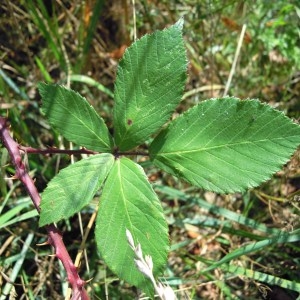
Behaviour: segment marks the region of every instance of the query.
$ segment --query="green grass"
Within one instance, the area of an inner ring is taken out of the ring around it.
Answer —
[[[176,290],[179,299],[258,299],[266,293],[271,296],[281,293],[292,299],[299,297],[299,202],[289,202],[297,192],[300,175],[298,152],[290,162],[267,183],[244,194],[220,195],[199,190],[158,171],[145,161],[141,161],[162,201],[170,230],[171,251],[163,279]],[[113,105],[112,94],[117,62],[111,53],[134,38],[134,28],[131,4],[124,1],[111,4],[107,1],[52,2],[48,7],[44,1],[1,1],[0,8],[3,16],[0,21],[0,33],[2,38],[0,80],[0,114],[9,118],[13,135],[20,144],[35,147],[69,147],[69,143],[50,128],[40,111],[40,99],[36,87],[39,81],[63,83],[80,92],[97,109],[109,126],[113,125],[109,118]],[[299,35],[295,24],[299,24],[298,7],[283,0],[275,2],[258,1],[254,3],[235,1],[141,1],[135,3],[137,37],[172,24],[183,15],[185,19],[184,36],[190,63],[186,92],[178,109],[179,113],[204,99],[222,95],[233,62],[241,27],[245,23],[250,41],[243,43],[228,94],[243,98],[258,98],[282,110],[295,119],[299,118],[298,80],[299,62]],[[14,174],[6,149],[0,147],[1,168],[0,179],[0,278],[3,282],[0,293],[6,293],[13,282],[17,295],[25,295],[30,299],[64,299],[66,284],[63,269],[55,258],[49,257],[52,251],[49,246],[35,246],[46,241],[47,237],[43,228],[39,228],[37,215],[23,187],[12,178]],[[134,299],[138,293],[135,289],[120,281],[105,266],[96,251],[94,237],[91,233],[85,243],[87,261],[82,259],[79,274],[86,280],[93,278],[86,288],[93,299],[120,299]],[[52,177],[70,162],[70,158],[63,156],[44,157],[39,155],[27,155],[27,163],[40,193]],[[57,224],[74,260],[81,243],[79,219],[76,215],[68,221]],[[84,232],[94,209],[97,199],[81,213]]]

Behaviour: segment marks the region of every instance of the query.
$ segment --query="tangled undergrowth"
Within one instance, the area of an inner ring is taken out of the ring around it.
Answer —
[[[99,1],[7,1],[1,1],[0,35],[1,39],[0,114],[9,118],[14,138],[20,144],[37,148],[52,147],[69,148],[70,144],[49,127],[40,111],[40,98],[37,92],[37,82],[42,81],[69,85],[87,98],[109,125],[113,102],[111,95],[117,64],[125,49],[135,38],[174,23],[181,15],[185,18],[184,38],[190,63],[186,91],[176,113],[181,113],[204,99],[222,96],[226,87],[243,24],[247,25],[229,93],[240,98],[258,98],[283,111],[297,122],[299,115],[300,76],[299,53],[299,37],[295,24],[299,24],[299,6],[281,1],[274,3],[259,0],[254,4],[238,1],[136,1],[135,10],[130,1],[106,1],[104,5]],[[203,273],[211,261],[217,262],[231,252],[261,239],[262,235],[268,236],[268,229],[292,232],[299,229],[299,150],[287,165],[270,180],[259,187],[242,194],[220,195],[195,188],[150,166],[144,158],[139,158],[163,204],[169,227],[171,249],[164,279],[176,292],[179,299],[297,299],[299,293],[250,275],[244,270],[251,270],[299,283],[299,242],[275,244],[236,258],[232,261],[232,265],[241,268],[233,270],[222,267]],[[35,246],[46,241],[47,235],[43,228],[38,228],[38,217],[22,185],[13,179],[14,171],[3,146],[0,150],[1,164],[0,189],[0,285],[2,294],[7,283],[13,283],[10,299],[63,299],[67,289],[64,270],[53,256],[49,246]],[[94,237],[90,234],[84,244],[84,258],[80,261],[79,272],[85,280],[93,279],[87,286],[88,293],[95,299],[135,299],[140,293],[117,278],[104,264],[95,249]],[[73,158],[57,155],[26,155],[24,159],[39,191],[43,191],[47,184]],[[82,241],[82,225],[84,233],[98,202],[96,198],[82,213],[59,225],[70,254],[75,259]],[[239,220],[239,216],[255,220],[255,226]],[[18,263],[20,267],[13,281],[11,277]]]

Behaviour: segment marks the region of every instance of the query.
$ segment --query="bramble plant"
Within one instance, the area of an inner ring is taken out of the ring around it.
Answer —
[[[98,251],[109,268],[121,278],[143,290],[150,295],[154,292],[152,282],[136,266],[135,244],[141,245],[144,254],[151,258],[151,264],[155,278],[162,272],[166,264],[169,245],[168,228],[158,196],[154,191],[142,167],[129,157],[140,155],[148,156],[155,166],[200,188],[220,193],[228,193],[239,192],[259,185],[267,180],[287,162],[300,142],[300,127],[282,113],[265,104],[253,99],[241,100],[234,97],[211,99],[201,102],[170,122],[171,115],[181,100],[186,82],[187,60],[182,33],[183,21],[181,18],[177,23],[167,29],[143,37],[132,44],[126,51],[118,67],[114,91],[113,136],[103,120],[84,98],[74,91],[58,85],[39,83],[39,89],[42,99],[42,110],[52,126],[68,140],[82,147],[79,153],[87,153],[92,155],[67,167],[51,180],[41,196],[41,203],[37,207],[40,211],[40,226],[48,226],[63,219],[67,219],[78,212],[92,200],[97,191],[101,191],[95,230],[95,235]],[[296,240],[288,237],[277,242]],[[147,144],[142,149],[137,147]],[[129,243],[127,231],[131,238]]]

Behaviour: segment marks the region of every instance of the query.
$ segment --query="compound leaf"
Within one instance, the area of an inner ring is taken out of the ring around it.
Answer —
[[[236,98],[213,99],[202,102],[176,119],[158,135],[150,146],[150,156],[155,165],[174,175],[185,179],[192,184],[208,190],[225,193],[241,191],[256,186],[270,178],[273,173],[279,170],[282,165],[287,161],[300,143],[300,127],[294,123],[282,113],[256,100],[248,100],[242,101]]]
[[[135,266],[133,250],[130,247],[126,238],[126,228],[130,231],[135,241],[135,244],[140,243],[144,255],[151,255],[154,265],[154,274],[156,275],[163,270],[167,259],[168,241],[168,229],[159,199],[153,190],[142,168],[132,161],[126,158],[121,158],[116,161],[108,176],[104,186],[100,202],[96,223],[95,234],[99,252],[110,269],[114,272],[121,278],[141,289],[151,291],[150,282]]]
[[[119,149],[123,151],[128,150],[144,142],[164,124],[169,118],[181,99],[183,91],[185,85],[187,61],[182,34],[183,21],[181,18],[177,23],[165,30],[156,32],[150,35],[146,35],[131,45],[125,52],[124,56],[120,62],[118,67],[114,95],[115,102],[114,109],[114,120],[115,142]]]
[[[42,226],[68,218],[80,211],[83,207],[89,203],[106,178],[108,173],[113,165],[114,160],[114,156],[110,154],[98,154],[77,162],[60,171],[58,175],[53,178],[49,183],[47,187],[42,194],[40,220],[39,225]]]
[[[63,86],[40,83],[39,86],[39,91],[42,97],[42,110],[52,125],[68,140],[91,150],[106,152],[110,151],[113,147],[112,139],[108,130],[108,129],[103,120],[96,112],[92,106],[87,101],[87,100],[74,91],[67,89]]]

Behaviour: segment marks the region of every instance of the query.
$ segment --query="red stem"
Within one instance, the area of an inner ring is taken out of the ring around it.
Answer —
[[[72,289],[72,300],[78,300],[80,299],[85,300],[90,299],[84,287],[85,281],[80,278],[76,268],[73,263],[67,250],[62,239],[62,235],[54,225],[47,225],[45,227],[48,233],[48,242],[54,247],[57,259],[60,259],[66,271],[68,279],[71,285]],[[7,121],[4,117],[0,117],[0,138],[8,151],[16,171],[15,177],[19,179],[24,185],[28,193],[31,198],[36,209],[40,214],[40,205],[41,199],[32,179],[27,172],[21,156],[19,144],[14,141],[10,135],[8,128]]]
[[[92,151],[85,148],[80,149],[76,150],[71,150],[54,148],[40,149],[38,149],[30,147],[20,146],[19,144],[19,149],[27,153],[38,154],[66,154],[70,155],[83,154],[98,154],[99,152]]]
[[[38,149],[35,148],[18,145],[19,149],[27,153],[28,154],[65,154],[70,155],[89,154],[99,154],[99,152],[94,151],[83,148],[76,150],[60,149],[56,148]],[[141,151],[123,152],[119,151],[115,154],[120,156],[123,155],[132,155],[136,156],[137,155],[146,156],[150,155],[146,152]]]

